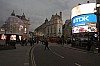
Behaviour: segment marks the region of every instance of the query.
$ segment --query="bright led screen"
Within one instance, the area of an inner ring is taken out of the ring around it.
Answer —
[[[6,39],[6,35],[2,34],[1,37],[2,40]]]
[[[16,40],[16,35],[11,35],[10,38],[10,40]]]
[[[90,22],[90,23],[93,22],[91,23],[97,22],[97,16],[94,14],[87,14],[85,15],[77,16],[73,18],[72,19],[72,25],[75,26],[85,25]]]
[[[76,33],[85,32],[97,32],[96,23],[97,25],[97,16],[94,14],[89,14],[85,15],[77,16],[73,18],[72,19],[72,33]]]
[[[71,18],[72,18],[79,15],[85,14],[94,13],[94,12],[96,8],[96,3],[89,3],[85,4],[79,5],[73,8],[71,14]]]

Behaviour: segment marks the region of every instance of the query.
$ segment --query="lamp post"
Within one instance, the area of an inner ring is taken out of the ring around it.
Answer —
[[[100,3],[97,3],[96,6],[96,10],[95,10],[97,17],[97,23],[98,35],[98,42],[100,43],[100,12],[99,14],[100,9],[99,11],[100,7]],[[100,53],[100,44],[99,44],[98,43],[98,48],[96,48],[98,54],[99,51]]]
[[[6,31],[7,31],[5,28],[5,33],[6,35]]]
[[[5,36],[6,34],[5,44],[7,44],[7,34],[6,36],[7,28],[7,24],[5,24]]]
[[[88,42],[90,40],[89,37],[89,31],[87,32],[88,36]]]
[[[96,11],[97,18],[97,22],[98,34],[98,40],[100,43],[100,18],[99,20],[100,15],[99,11],[100,7],[100,3],[99,5],[97,2],[96,7],[97,13]]]

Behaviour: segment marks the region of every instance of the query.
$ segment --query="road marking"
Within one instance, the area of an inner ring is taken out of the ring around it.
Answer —
[[[77,63],[74,64],[77,66],[83,66]]]
[[[55,52],[53,52],[54,54],[62,58],[65,58],[59,54]]]
[[[49,48],[52,53],[62,58],[64,58],[64,57],[57,53],[51,50],[53,49]]]
[[[31,55],[32,66],[36,66],[36,65],[33,52],[35,47],[37,46],[34,46],[34,49],[32,46]]]
[[[29,66],[29,63],[24,63],[24,66]]]

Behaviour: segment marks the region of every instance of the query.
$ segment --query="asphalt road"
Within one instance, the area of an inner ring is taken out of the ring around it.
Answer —
[[[16,47],[16,49],[6,50],[1,50],[0,53],[0,66],[29,66],[29,56],[30,46],[29,45],[27,46],[22,46],[19,44],[17,44]]]
[[[44,50],[44,45],[36,45],[33,49],[33,54],[34,58],[33,56],[34,60],[32,60],[36,63],[35,64],[34,66],[100,66],[100,55],[99,54],[95,54],[87,52],[76,50],[75,50],[71,48],[66,47],[57,45],[49,45],[50,50],[46,49],[48,50]]]

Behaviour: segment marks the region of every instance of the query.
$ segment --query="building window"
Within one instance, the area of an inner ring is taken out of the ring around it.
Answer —
[[[59,27],[59,34],[61,34],[61,31]]]
[[[56,27],[54,25],[54,34],[56,34]]]
[[[15,34],[16,31],[15,26],[13,26],[13,31]]]
[[[49,34],[49,26],[48,28],[48,36]]]
[[[52,25],[51,27],[51,35],[52,33]]]

